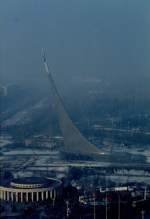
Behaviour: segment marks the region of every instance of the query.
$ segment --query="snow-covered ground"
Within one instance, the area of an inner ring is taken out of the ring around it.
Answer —
[[[140,148],[142,149],[140,149],[135,147],[136,148],[122,148],[124,149],[119,148],[115,148],[115,151],[120,152],[126,152],[133,155],[140,155],[145,156],[147,164],[148,163],[150,163],[150,145],[149,148],[145,149]]]
[[[13,143],[13,142],[10,136],[2,136],[1,134],[0,139],[0,147],[3,147],[9,144]]]
[[[123,183],[123,184],[125,183],[136,182],[146,184],[150,184],[150,179],[148,176],[147,179],[144,175],[143,177],[141,176],[137,177],[133,176],[118,176],[112,175],[107,178],[114,182]]]
[[[34,155],[32,156],[37,155],[41,155],[39,154],[46,155],[51,155],[49,156],[53,155],[54,156],[59,154],[59,152],[57,151],[45,150],[41,149],[43,150],[37,149],[27,149],[23,148],[21,149],[13,150],[5,152],[3,152],[3,155]]]

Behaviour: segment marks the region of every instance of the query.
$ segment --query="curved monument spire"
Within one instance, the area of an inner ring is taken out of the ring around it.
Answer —
[[[64,138],[64,146],[63,151],[66,153],[81,155],[88,155],[90,156],[96,154],[100,154],[100,150],[94,145],[89,142],[88,141],[80,132],[77,128],[73,123],[67,112],[65,108],[62,100],[57,89],[51,73],[49,70],[46,58],[44,51],[42,51],[42,55],[44,66],[50,82],[53,98],[54,103],[54,107],[57,114],[59,124],[62,134]]]

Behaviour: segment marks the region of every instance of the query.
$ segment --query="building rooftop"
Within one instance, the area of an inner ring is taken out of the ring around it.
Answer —
[[[53,183],[48,180],[48,179],[41,177],[22,177],[20,178],[15,178],[11,181],[14,183],[19,184],[46,184]]]
[[[18,188],[41,188],[50,187],[54,187],[61,184],[61,181],[58,180],[53,178],[36,177],[22,177],[20,178],[15,178],[10,181],[6,183],[7,182],[1,182],[1,185],[5,187],[5,186],[9,187]]]

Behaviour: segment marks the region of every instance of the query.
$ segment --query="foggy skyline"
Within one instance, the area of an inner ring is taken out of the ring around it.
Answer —
[[[147,0],[144,1],[140,0],[101,0],[103,1],[96,0],[92,1],[88,0],[25,0],[1,0],[0,5],[0,72],[2,84],[22,82],[27,83],[31,80],[31,84],[44,84],[46,80],[42,73],[43,69],[41,58],[41,47],[46,48],[48,61],[54,72],[54,77],[58,83],[65,83],[68,79],[68,84],[72,82],[79,82],[83,80],[99,81],[107,81],[121,89],[128,87],[131,88],[144,88],[147,93],[149,92],[150,78],[149,74],[150,42],[150,32],[149,28],[150,22],[150,2]]]

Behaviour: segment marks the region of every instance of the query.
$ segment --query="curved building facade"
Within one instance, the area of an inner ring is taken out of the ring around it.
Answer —
[[[0,199],[5,201],[18,202],[22,202],[26,203],[31,202],[36,202],[48,200],[52,200],[54,201],[59,194],[60,192],[61,185],[61,181],[51,178],[30,177],[25,177],[27,178],[23,178],[13,179],[11,182],[0,185]]]

